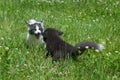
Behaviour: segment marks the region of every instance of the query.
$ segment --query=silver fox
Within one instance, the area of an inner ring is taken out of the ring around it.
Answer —
[[[43,20],[39,21],[37,21],[33,19],[32,19],[28,21],[26,21],[26,22],[28,30],[26,42],[27,43],[27,47],[31,47],[36,46],[41,44],[44,45],[43,37],[42,34],[44,31],[44,21]]]
[[[78,60],[77,57],[82,54],[88,49],[93,49],[97,51],[97,52],[105,48],[104,47],[102,44],[96,44],[98,43],[88,41],[82,42],[79,43],[74,46],[61,39],[60,36],[64,33],[60,31],[53,28],[48,28],[44,31],[43,36],[43,38],[46,44],[47,53],[46,55],[46,59],[49,55],[51,56],[53,61],[58,61],[62,58],[65,59],[70,57],[70,55],[73,59],[74,60],[78,61],[76,60]]]

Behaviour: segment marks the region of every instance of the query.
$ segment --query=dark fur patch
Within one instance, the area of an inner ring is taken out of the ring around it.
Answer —
[[[36,26],[38,26],[40,31],[41,31],[42,34],[43,30],[43,27],[42,29],[41,23],[33,23],[35,24],[30,24],[32,25],[28,24],[29,30],[29,34],[34,35],[36,33],[34,33],[36,30]]]
[[[68,59],[66,58],[71,57],[75,60],[78,60],[77,57],[82,54],[88,49],[100,50],[98,49],[100,49],[97,43],[88,41],[82,42],[79,43],[74,46],[73,46],[66,42],[61,39],[60,36],[64,33],[53,28],[48,28],[44,31],[43,36],[43,38],[46,44],[47,52],[46,57],[47,59],[48,55],[51,55],[53,61],[57,61],[63,58],[64,59]]]
[[[84,53],[84,51],[86,51],[88,49],[95,49],[93,50],[98,49],[99,50],[98,44],[94,42],[86,41],[78,43],[74,46],[77,48],[81,51],[80,55]]]
[[[74,48],[75,47],[66,42],[61,39],[60,36],[61,35],[64,33],[53,28],[48,28],[44,31],[43,36],[43,38],[46,44],[47,52],[46,57],[48,57],[48,55],[51,55],[53,61],[57,61],[61,59],[65,59],[69,57],[70,56],[72,56],[75,60],[76,58],[76,54],[72,54],[76,51]]]

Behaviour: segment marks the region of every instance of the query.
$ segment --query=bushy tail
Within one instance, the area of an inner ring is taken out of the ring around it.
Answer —
[[[98,44],[98,48],[101,52],[104,48],[105,49],[104,45],[102,44]]]
[[[81,55],[85,50],[89,49],[93,49],[97,52],[98,52],[104,49],[104,48],[103,44],[98,44],[94,42],[87,41],[85,42],[81,42],[75,45],[75,47],[79,49],[81,51]]]

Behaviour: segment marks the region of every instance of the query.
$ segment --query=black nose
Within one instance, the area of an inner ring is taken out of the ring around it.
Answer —
[[[37,35],[40,35],[40,33],[37,33]]]
[[[35,33],[35,35],[40,35],[42,33]]]

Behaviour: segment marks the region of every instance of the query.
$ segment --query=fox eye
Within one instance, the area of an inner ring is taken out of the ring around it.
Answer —
[[[35,31],[37,29],[32,29]]]
[[[41,23],[37,24],[40,26],[41,26]]]

